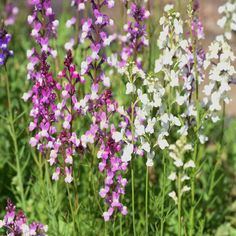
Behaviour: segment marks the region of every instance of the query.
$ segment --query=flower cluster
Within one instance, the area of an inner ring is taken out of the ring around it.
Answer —
[[[34,10],[33,15],[28,16],[28,23],[33,26],[31,34],[40,49],[33,48],[26,53],[29,61],[27,68],[28,70],[28,79],[34,83],[31,90],[24,94],[22,98],[26,101],[31,98],[33,106],[30,115],[33,120],[29,126],[29,130],[37,132],[30,140],[30,144],[34,147],[36,146],[42,153],[49,145],[50,147],[53,140],[53,135],[56,131],[56,127],[52,124],[56,119],[55,112],[56,108],[55,104],[56,92],[60,88],[60,84],[56,82],[50,69],[50,66],[48,60],[50,56],[56,57],[57,53],[49,44],[50,37],[56,37],[56,29],[58,25],[58,22],[55,17],[51,7],[51,1],[48,0],[32,1],[34,5]]]
[[[48,235],[46,233],[48,229],[48,226],[40,223],[35,223],[28,224],[27,219],[23,211],[16,211],[16,207],[15,206],[10,200],[7,201],[6,213],[3,219],[4,220],[0,220],[0,229],[4,230],[4,235],[13,236],[21,236],[19,235],[28,236],[44,236]]]
[[[85,8],[85,2],[86,4],[87,0],[72,0],[71,3],[72,6],[76,6],[78,11],[84,10]]]
[[[143,47],[148,46],[148,42],[146,30],[146,25],[145,27],[144,21],[149,17],[150,13],[150,12],[146,10],[144,6],[140,6],[135,3],[131,3],[130,7],[131,8],[127,10],[127,14],[134,20],[132,21],[128,21],[128,23],[124,25],[124,30],[127,34],[125,36],[121,36],[120,38],[123,43],[121,54],[121,60],[119,64],[119,67],[124,67],[127,63],[129,59],[131,59],[136,62],[137,66],[141,69],[142,62],[142,58],[137,55],[142,51]]]
[[[223,15],[221,19],[218,20],[217,24],[222,28],[225,30],[224,36],[229,40],[232,38],[232,31],[236,31],[236,2],[232,0],[228,1],[224,4],[225,5],[220,6],[218,10],[219,14]]]
[[[189,10],[189,16],[191,20],[191,25],[188,27],[192,29],[191,30],[189,34],[188,42],[188,46],[186,46],[185,50],[188,60],[186,64],[183,68],[183,72],[182,74],[184,81],[184,86],[189,99],[191,102],[193,92],[194,92],[195,87],[196,79],[198,80],[198,85],[199,83],[200,85],[204,78],[204,70],[205,52],[201,44],[201,40],[204,39],[204,31],[203,26],[198,16],[199,2],[200,1],[196,0],[194,1],[193,2],[193,6],[189,5],[190,9]],[[196,64],[196,72],[194,67]]]
[[[8,45],[10,42],[12,37],[11,35],[7,33],[7,31],[3,28],[1,29],[0,27],[0,67],[4,65],[5,65],[5,64],[7,60],[10,56],[13,56],[13,51],[8,49]]]
[[[192,145],[188,143],[187,142],[187,137],[183,135],[175,144],[170,145],[169,149],[170,151],[169,156],[172,158],[177,169],[177,172],[175,171],[171,173],[168,177],[168,179],[172,181],[177,181],[179,178],[179,183],[181,183],[181,188],[179,189],[181,196],[184,192],[188,192],[191,188],[186,184],[182,184],[189,180],[190,178],[188,174],[189,167],[190,168],[195,168],[195,163],[191,160],[185,160],[188,153],[192,151]],[[169,195],[175,202],[177,204],[178,199],[177,195],[175,191],[173,191],[169,193]],[[178,185],[177,182],[176,185]]]
[[[231,90],[230,83],[233,78],[235,71],[233,64],[235,57],[229,44],[228,44],[223,36],[217,36],[216,41],[212,42],[209,48],[208,52],[206,56],[205,69],[209,69],[209,84],[205,85],[203,91],[205,95],[204,102],[209,108],[209,114],[213,122],[217,122],[220,118],[218,113],[222,108],[223,102],[227,104],[231,101],[227,93],[227,92]]]
[[[7,3],[5,6],[5,10],[4,12],[5,16],[4,23],[6,26],[10,25],[14,25],[16,18],[19,12],[19,10],[17,6],[16,6],[12,3]]]
[[[91,92],[87,97],[88,108],[93,122],[90,129],[87,133],[92,141],[97,140],[99,147],[98,158],[100,159],[99,168],[100,172],[104,173],[105,175],[104,187],[100,191],[100,196],[105,199],[109,206],[108,211],[103,214],[104,219],[108,221],[117,208],[123,215],[127,214],[127,209],[120,201],[120,195],[125,193],[124,189],[127,182],[127,180],[122,177],[121,173],[127,169],[127,164],[123,164],[119,156],[121,145],[119,142],[115,142],[112,138],[112,134],[115,128],[112,122],[112,118],[118,111],[118,107],[117,102],[113,99],[111,90],[109,89],[110,85],[110,79],[104,74],[103,69],[104,64],[107,60],[105,54],[102,54],[102,50],[112,42],[113,36],[107,34],[105,30],[105,26],[113,26],[113,21],[105,14],[101,11],[106,5],[109,9],[114,6],[114,1],[104,1],[102,4],[98,2],[92,1],[93,14],[93,18],[83,19],[82,31],[81,34],[80,41],[83,42],[88,39],[90,43],[91,54],[87,56],[85,60],[81,64],[81,78],[90,78],[92,82],[91,88]]]

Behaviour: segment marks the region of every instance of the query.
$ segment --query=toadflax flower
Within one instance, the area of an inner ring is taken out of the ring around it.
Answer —
[[[55,102],[56,98],[56,91],[60,89],[60,85],[53,77],[48,60],[49,57],[55,57],[57,53],[50,45],[50,38],[55,37],[58,23],[52,10],[50,0],[31,1],[34,6],[33,14],[28,16],[28,23],[34,27],[31,32],[31,36],[35,39],[36,47],[28,50],[27,55],[29,62],[27,67],[28,71],[28,79],[33,82],[33,86],[31,90],[24,94],[22,98],[26,101],[26,100],[30,99],[33,105],[30,115],[32,117],[32,121],[29,126],[29,130],[35,134],[30,140],[31,146],[36,147],[42,152],[52,143],[54,139],[53,135],[56,131],[56,127],[52,124],[55,122],[56,118],[55,112],[56,108]]]
[[[236,2],[233,0],[229,0],[223,5],[219,7],[218,11],[221,16],[222,14],[222,17],[218,20],[217,24],[223,29],[225,30],[224,35],[229,41],[232,37],[232,31],[236,32]]]
[[[150,12],[149,11],[145,9],[145,7],[132,2],[129,9],[127,9],[127,14],[134,20],[132,21],[128,21],[124,26],[124,30],[127,34],[124,36],[120,36],[120,39],[122,42],[121,60],[119,63],[119,67],[121,68],[125,66],[129,59],[135,61],[136,65],[140,68],[142,63],[142,59],[143,58],[139,57],[139,53],[142,51],[143,47],[148,46],[148,41],[145,23],[143,22],[150,16]],[[127,6],[126,2],[125,4],[124,2],[125,6]]]
[[[119,211],[122,215],[127,215],[127,208],[121,202],[121,195],[125,194],[125,187],[127,183],[126,179],[122,177],[122,173],[126,171],[127,167],[127,163],[123,163],[120,156],[121,150],[121,140],[114,141],[112,138],[113,134],[116,130],[112,120],[114,115],[118,112],[118,104],[114,99],[110,88],[111,84],[110,79],[104,72],[104,68],[107,62],[105,49],[112,40],[106,29],[107,26],[113,26],[113,21],[102,11],[106,7],[110,8],[114,6],[114,1],[105,1],[101,3],[95,1],[87,2],[92,9],[92,13],[90,17],[81,19],[81,28],[79,38],[79,43],[85,43],[90,46],[86,57],[81,63],[80,75],[79,80],[85,83],[90,79],[91,86],[89,91],[84,97],[80,98],[76,97],[76,92],[65,91],[65,99],[72,96],[72,101],[73,105],[72,109],[74,114],[66,115],[66,107],[65,107],[66,101],[62,101],[59,105],[65,108],[60,109],[65,113],[62,117],[69,117],[68,122],[64,124],[63,128],[65,129],[64,133],[70,133],[71,127],[71,118],[78,115],[85,116],[89,115],[91,120],[88,130],[77,139],[76,134],[70,139],[79,144],[78,149],[85,150],[90,145],[96,145],[99,150],[97,154],[99,161],[99,171],[104,174],[104,185],[100,190],[99,194],[108,206],[108,211],[103,214],[104,220],[109,220],[115,212]],[[76,4],[84,3],[86,1],[72,1]],[[65,76],[65,73],[61,73]]]
[[[19,236],[17,235],[30,236],[45,236],[47,235],[48,227],[47,225],[44,225],[40,223],[36,223],[34,222],[30,224],[29,224],[27,219],[23,211],[17,211],[15,205],[10,201],[12,200],[8,200],[7,203],[6,209],[6,213],[3,219],[4,220],[0,220],[0,229],[4,229],[3,230],[5,234],[3,235]]]
[[[213,122],[217,122],[219,119],[219,112],[222,108],[222,104],[225,103],[227,104],[231,101],[227,93],[231,90],[230,84],[232,79],[235,74],[235,69],[233,65],[234,59],[235,61],[235,56],[230,46],[226,40],[224,36],[217,36],[216,40],[212,42],[210,46],[209,45],[209,50],[206,56],[205,69],[209,69],[209,83],[204,86],[203,92],[205,96],[203,101],[205,105],[209,107],[208,115],[212,120]]]
[[[5,18],[4,21],[5,26],[12,25],[14,25],[16,18],[19,12],[19,8],[13,3],[8,3],[5,5],[4,18]]]
[[[11,50],[9,50],[8,45],[10,43],[12,36],[9,34],[7,32],[4,28],[0,28],[0,67],[6,64],[7,59],[11,56],[13,56],[13,51]]]

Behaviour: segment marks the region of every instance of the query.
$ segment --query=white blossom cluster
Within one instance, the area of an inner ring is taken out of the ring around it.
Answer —
[[[233,65],[235,58],[234,54],[230,46],[223,36],[218,36],[215,41],[213,41],[209,47],[208,54],[207,52],[205,64],[205,70],[209,70],[209,82],[204,88],[203,93],[205,94],[204,103],[206,105],[209,107],[208,114],[211,118],[213,122],[217,122],[220,118],[219,117],[219,112],[222,108],[222,104],[224,101],[227,105],[231,100],[227,92],[231,90],[230,83],[235,73],[235,69]]]
[[[180,192],[181,190],[181,196],[184,192],[188,192],[190,189],[189,185],[186,182],[191,179],[190,178],[188,174],[189,169],[194,168],[195,168],[195,164],[193,160],[184,160],[186,159],[186,155],[187,153],[192,151],[192,145],[188,143],[187,142],[187,137],[185,136],[180,136],[182,137],[178,140],[177,140],[175,144],[171,145],[170,145],[169,149],[170,151],[169,155],[173,160],[177,171],[171,172],[171,173],[168,178],[169,180],[177,182],[179,177],[179,181],[181,182],[181,187]],[[175,191],[173,191],[168,194],[175,202],[177,204],[178,199]],[[178,185],[177,183],[175,184]]]
[[[223,5],[219,7],[218,11],[221,16],[222,14],[222,18],[219,19],[217,23],[219,26],[225,30],[225,36],[229,41],[232,37],[232,31],[236,31],[236,4],[235,0],[230,0]]]

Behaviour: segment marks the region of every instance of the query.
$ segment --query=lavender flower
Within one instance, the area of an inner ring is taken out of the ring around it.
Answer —
[[[31,90],[23,95],[23,97],[26,102],[30,97],[33,105],[30,115],[33,120],[29,126],[29,131],[36,131],[36,134],[30,140],[30,144],[34,147],[36,146],[42,153],[48,146],[50,146],[54,139],[53,134],[57,131],[53,123],[56,120],[55,113],[56,108],[55,103],[56,95],[55,91],[60,89],[60,84],[56,82],[50,70],[50,67],[47,61],[49,56],[56,57],[56,52],[49,44],[51,38],[56,36],[56,30],[58,23],[52,10],[50,0],[35,0],[30,4],[34,4],[34,13],[28,17],[29,24],[33,25],[33,29],[31,35],[39,46],[40,49],[33,48],[26,53],[29,60],[29,63],[27,67],[28,71],[28,77],[34,84]]]
[[[48,226],[40,223],[36,223],[34,222],[30,224],[28,224],[27,219],[23,211],[16,211],[16,207],[15,206],[10,200],[7,201],[6,213],[3,219],[4,220],[0,220],[0,229],[3,229],[5,234],[11,236],[16,236],[27,235],[32,236],[30,235],[41,236],[46,236],[46,233],[48,229]]]
[[[0,27],[0,67],[6,64],[7,59],[11,56],[13,56],[13,51],[9,50],[8,48],[8,44],[10,43],[12,36],[9,34],[8,34],[6,30],[2,28],[2,30]]]
[[[130,9],[127,10],[128,15],[133,18],[133,22],[129,21],[125,26],[124,24],[124,29],[126,33],[126,36],[120,38],[123,42],[123,46],[121,54],[121,58],[120,67],[124,67],[127,63],[129,59],[131,59],[136,62],[137,65],[140,69],[142,62],[142,58],[138,57],[138,53],[140,53],[143,48],[143,47],[148,46],[148,42],[146,30],[146,25],[145,27],[144,21],[149,17],[150,13],[142,6],[140,6],[134,3],[131,3]],[[126,5],[125,1],[124,4]]]
[[[10,25],[14,25],[16,18],[19,12],[19,10],[17,6],[16,6],[12,3],[7,3],[5,6],[5,12],[4,10],[5,16],[4,24],[7,26]]]
[[[122,177],[121,173],[127,169],[127,165],[121,161],[120,154],[121,146],[120,142],[115,142],[112,138],[112,134],[115,129],[112,120],[113,115],[118,111],[118,106],[116,101],[112,97],[112,93],[110,89],[110,79],[103,73],[103,67],[107,60],[106,56],[102,52],[105,47],[109,45],[112,39],[105,30],[105,26],[113,26],[113,21],[101,10],[106,6],[109,8],[113,7],[115,1],[105,1],[101,3],[93,1],[91,1],[93,12],[92,18],[84,19],[82,20],[83,24],[80,40],[82,43],[86,40],[90,40],[90,53],[81,64],[81,74],[82,78],[89,77],[92,81],[91,92],[87,97],[88,110],[92,116],[93,123],[90,128],[90,130],[86,133],[92,142],[96,139],[98,142],[99,147],[98,158],[100,159],[99,170],[106,175],[104,183],[105,186],[100,190],[100,196],[104,198],[109,207],[108,211],[103,213],[104,220],[108,221],[117,208],[123,215],[127,214],[127,209],[120,201],[120,195],[125,193],[124,189],[126,184],[127,180]],[[86,140],[86,136],[81,138],[82,143]]]

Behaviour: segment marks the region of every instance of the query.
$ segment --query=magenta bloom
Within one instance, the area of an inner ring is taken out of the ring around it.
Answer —
[[[3,229],[5,233],[4,235],[15,236],[28,235],[45,236],[47,231],[48,227],[40,223],[37,223],[33,222],[32,224],[28,224],[27,219],[23,211],[16,211],[16,207],[15,206],[10,200],[7,201],[6,213],[3,219],[4,220],[0,220],[0,229]]]

